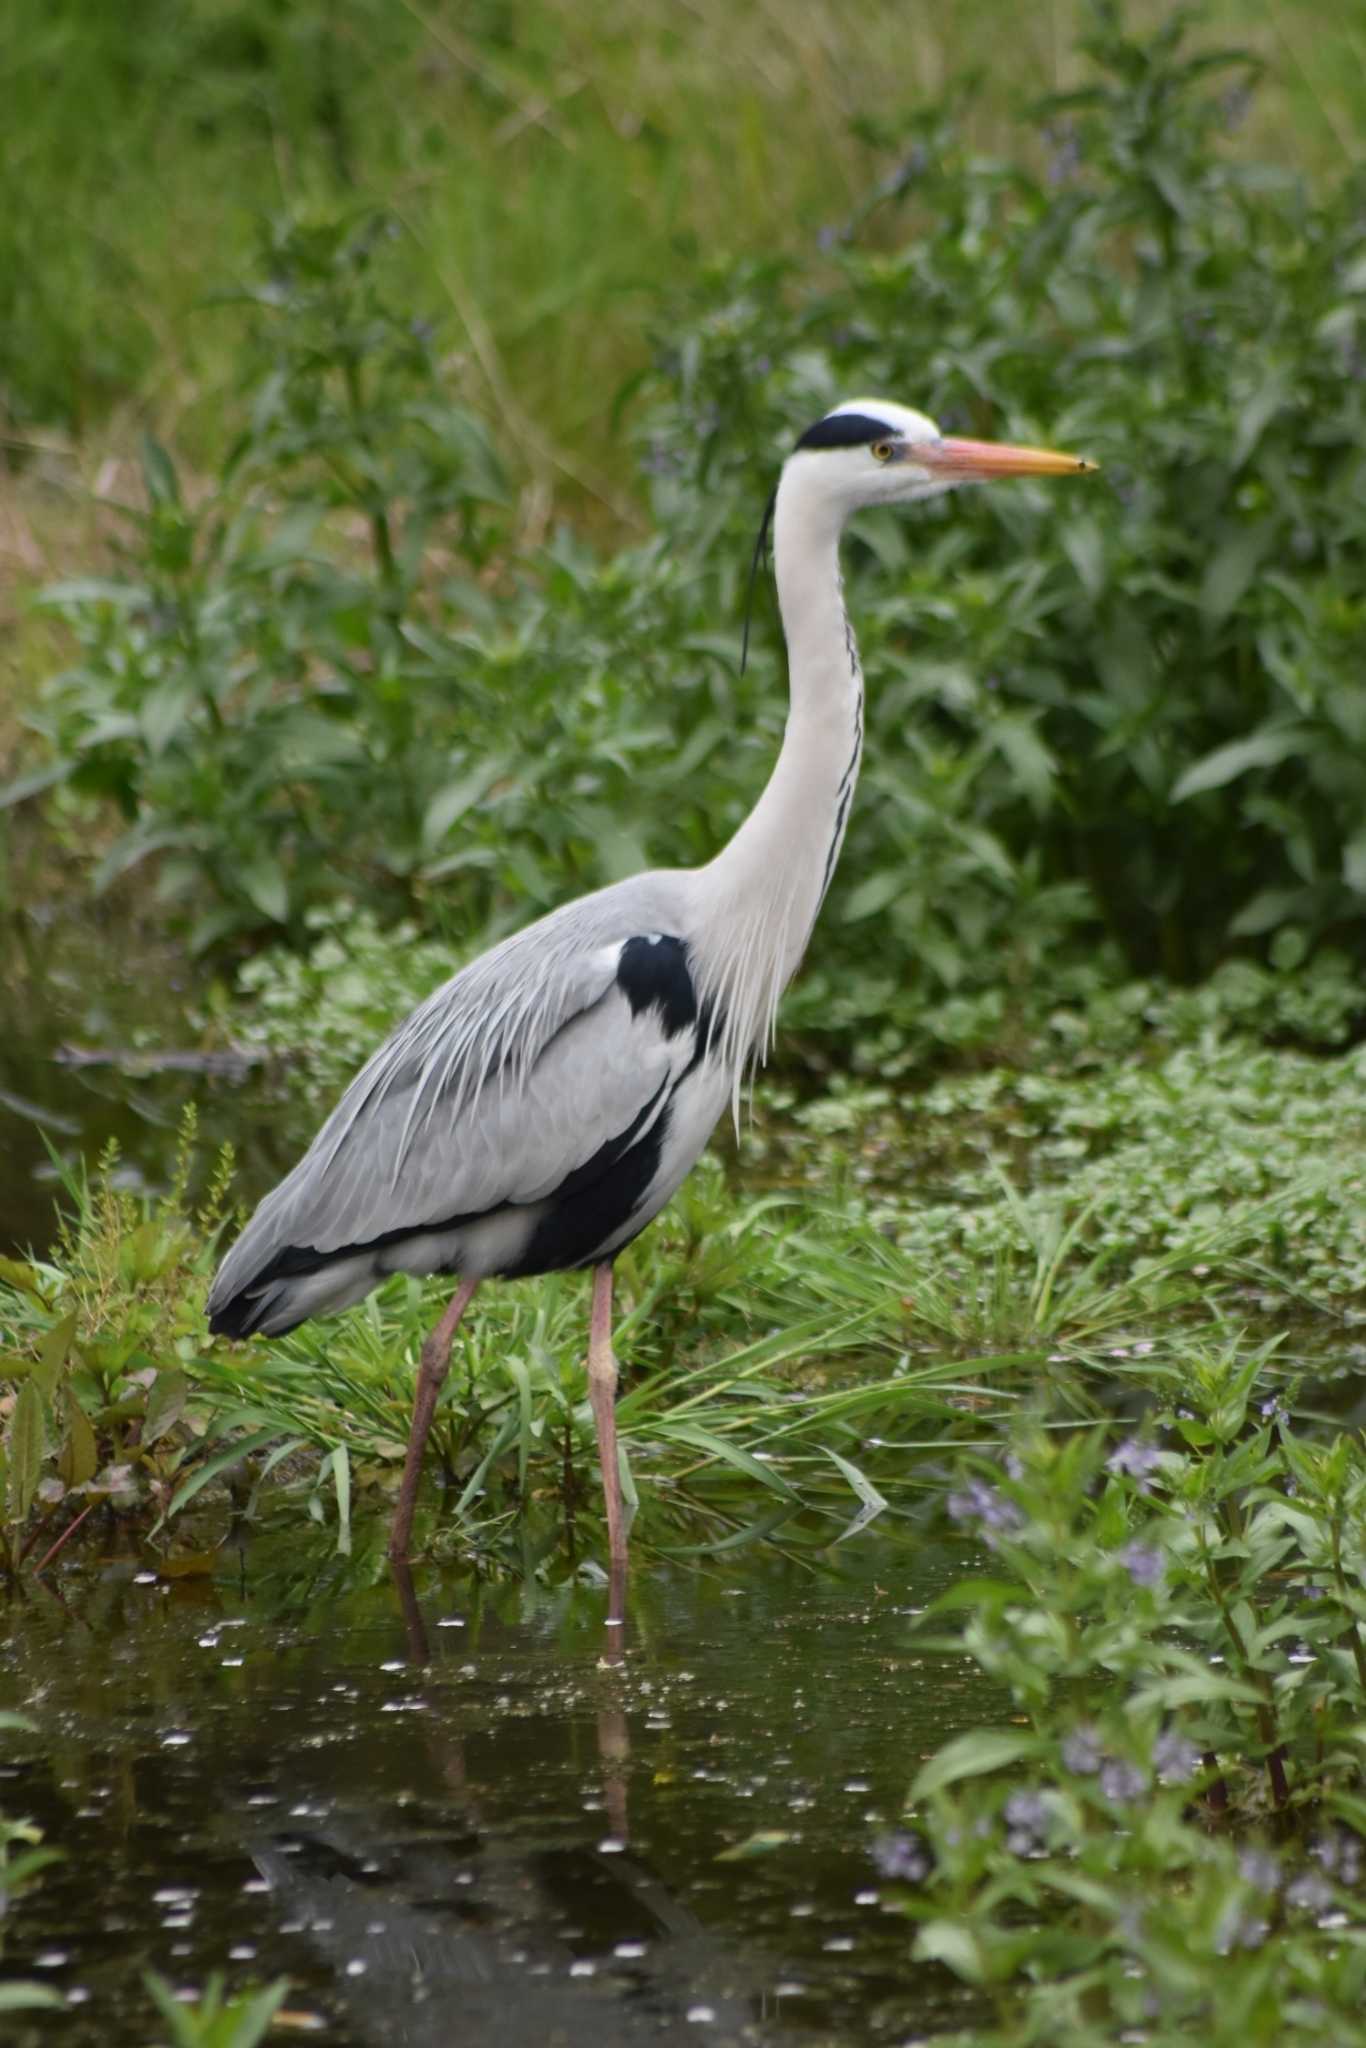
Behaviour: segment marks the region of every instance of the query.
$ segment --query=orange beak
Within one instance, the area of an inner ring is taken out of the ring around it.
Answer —
[[[912,460],[935,474],[958,482],[1021,476],[1061,476],[1096,472],[1099,465],[1090,459],[1050,450],[949,437],[943,437],[938,443],[920,443],[908,452]]]

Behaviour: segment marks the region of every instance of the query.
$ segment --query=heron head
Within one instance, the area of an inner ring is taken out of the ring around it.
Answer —
[[[1017,476],[1059,476],[1092,472],[1098,465],[1085,458],[1042,449],[944,436],[932,420],[917,411],[883,400],[857,399],[843,403],[802,434],[789,461],[811,485],[827,491],[846,516],[864,507],[923,499],[967,483]]]

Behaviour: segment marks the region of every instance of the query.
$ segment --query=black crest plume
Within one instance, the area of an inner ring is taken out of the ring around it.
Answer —
[[[761,566],[767,566],[768,541],[777,495],[776,485],[768,498],[756,538],[748,579],[745,605],[740,674],[745,672],[756,584]]]
[[[876,417],[860,413],[844,412],[828,415],[817,422],[799,438],[795,448],[805,450],[860,446],[895,437],[895,430]],[[767,567],[768,543],[777,494],[776,485],[767,502],[755,542],[746,592],[740,674],[745,673],[756,585],[761,566]]]

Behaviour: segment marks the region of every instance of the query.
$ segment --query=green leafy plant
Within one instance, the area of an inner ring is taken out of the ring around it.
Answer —
[[[385,222],[369,219],[321,227],[298,223],[270,239],[259,283],[246,297],[254,334],[250,418],[207,496],[186,487],[166,451],[149,439],[143,451],[146,510],[133,515],[128,578],[60,584],[45,599],[73,629],[82,658],[53,682],[40,720],[58,760],[35,780],[111,800],[126,828],[103,855],[96,879],[100,888],[154,856],[162,900],[196,909],[196,947],[269,925],[291,926],[305,903],[334,889],[339,861],[391,908],[403,904],[430,840],[430,805],[450,784],[450,744],[440,725],[462,695],[451,640],[426,628],[423,580],[438,515],[443,543],[472,577],[494,544],[501,477],[484,435],[470,415],[441,396],[427,329],[390,311],[382,273]]]
[[[230,1157],[221,1159],[200,1211],[190,1213],[187,1190],[194,1157],[195,1126],[192,1110],[184,1120],[175,1182],[161,1201],[141,1200],[117,1184],[115,1152],[107,1152],[93,1178],[68,1180],[69,1211],[49,1261],[0,1261],[0,1380],[10,1382],[9,1425],[0,1457],[9,1567],[15,1570],[47,1531],[56,1539],[36,1560],[45,1564],[97,1506],[118,1511],[168,1499],[181,1469],[199,1454],[199,1432],[190,1416],[190,1368],[202,1342],[202,1298],[231,1168]]]
[[[809,1049],[858,1035],[871,1065],[920,1046],[998,1043],[1060,996],[1092,993],[1129,965],[1190,979],[1229,955],[1261,953],[1283,975],[1320,945],[1361,953],[1363,760],[1354,675],[1361,634],[1366,256],[1355,184],[1319,196],[1232,156],[1222,134],[1254,68],[1238,54],[1187,51],[1177,19],[1135,36],[1104,6],[1086,45],[1093,83],[1041,109],[1008,162],[974,157],[946,113],[877,136],[899,171],[829,237],[819,275],[788,260],[719,268],[680,305],[654,373],[632,396],[660,541],[607,554],[568,534],[517,552],[495,459],[469,415],[441,396],[432,342],[387,288],[385,231],[372,220],[282,229],[247,295],[256,338],[248,419],[219,481],[201,496],[149,447],[143,515],[127,581],[53,593],[83,652],[36,714],[51,757],[9,795],[55,781],[114,800],[128,822],[100,878],[147,859],[201,944],[307,932],[307,913],[344,890],[387,925],[409,912],[463,953],[556,901],[653,860],[690,863],[714,851],[752,801],[777,742],[783,692],[771,633],[738,673],[738,624],[757,489],[801,421],[852,388],[911,394],[950,427],[1074,442],[1103,459],[1104,479],[1070,494],[1005,488],[867,527],[850,545],[870,685],[868,766],[841,873],[791,1014]]]
[[[1014,2048],[1058,2038],[1098,2044],[1133,2026],[1150,2038],[1271,2041],[1343,2038],[1366,1986],[1366,1934],[1358,1897],[1366,1824],[1366,1757],[1360,1713],[1366,1686],[1366,1456],[1359,1432],[1327,1433],[1292,1417],[1294,1394],[1266,1375],[1271,1346],[1188,1353],[1179,1366],[1151,1366],[1159,1403],[1139,1431],[1022,1432],[1001,1461],[960,1467],[945,1497],[949,1520],[983,1547],[983,1568],[961,1577],[927,1615],[942,1650],[969,1658],[1010,1691],[1015,1725],[960,1735],[925,1762],[911,1789],[909,1817],[917,1832],[884,1840],[874,1851],[918,1929],[916,1954],[942,1963],[993,1999],[998,2023],[972,2040]]]
[[[228,1995],[221,1972],[212,1974],[193,2004],[181,1999],[164,1979],[152,1971],[144,1975],[145,1985],[165,2025],[172,2048],[255,2048],[265,2037],[288,1992],[288,1980],[282,1979],[271,1985]]]
[[[1073,494],[994,492],[904,525],[870,521],[855,572],[871,689],[869,765],[821,958],[834,1002],[876,915],[884,1010],[902,957],[914,963],[914,998],[1028,981],[1080,927],[1102,927],[1133,963],[1181,979],[1205,972],[1227,951],[1271,941],[1287,965],[1331,933],[1362,949],[1360,609],[1366,252],[1357,184],[1313,198],[1293,178],[1234,160],[1222,140],[1257,71],[1244,54],[1188,49],[1180,14],[1150,33],[1126,33],[1116,7],[1097,6],[1086,42],[1094,82],[1044,104],[1010,160],[975,158],[939,113],[899,136],[900,166],[862,213],[830,231],[834,283],[816,283],[786,261],[721,272],[661,352],[656,406],[644,423],[658,470],[659,522],[688,535],[711,527],[711,507],[743,503],[745,482],[804,415],[853,390],[911,395],[947,427],[1079,446],[1103,461],[1097,489]]]

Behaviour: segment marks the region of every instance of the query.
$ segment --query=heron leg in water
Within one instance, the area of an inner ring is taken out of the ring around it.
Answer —
[[[611,1342],[613,1270],[610,1261],[594,1267],[588,1361],[589,1395],[595,1422],[606,1511],[610,1563],[615,1567],[623,1567],[628,1553],[624,1528],[614,1408],[618,1369]]]
[[[391,1559],[407,1559],[425,1447],[439,1391],[449,1368],[450,1356],[454,1335],[479,1283],[478,1278],[463,1279],[438,1323],[429,1333],[422,1348],[407,1455],[387,1551]]]

